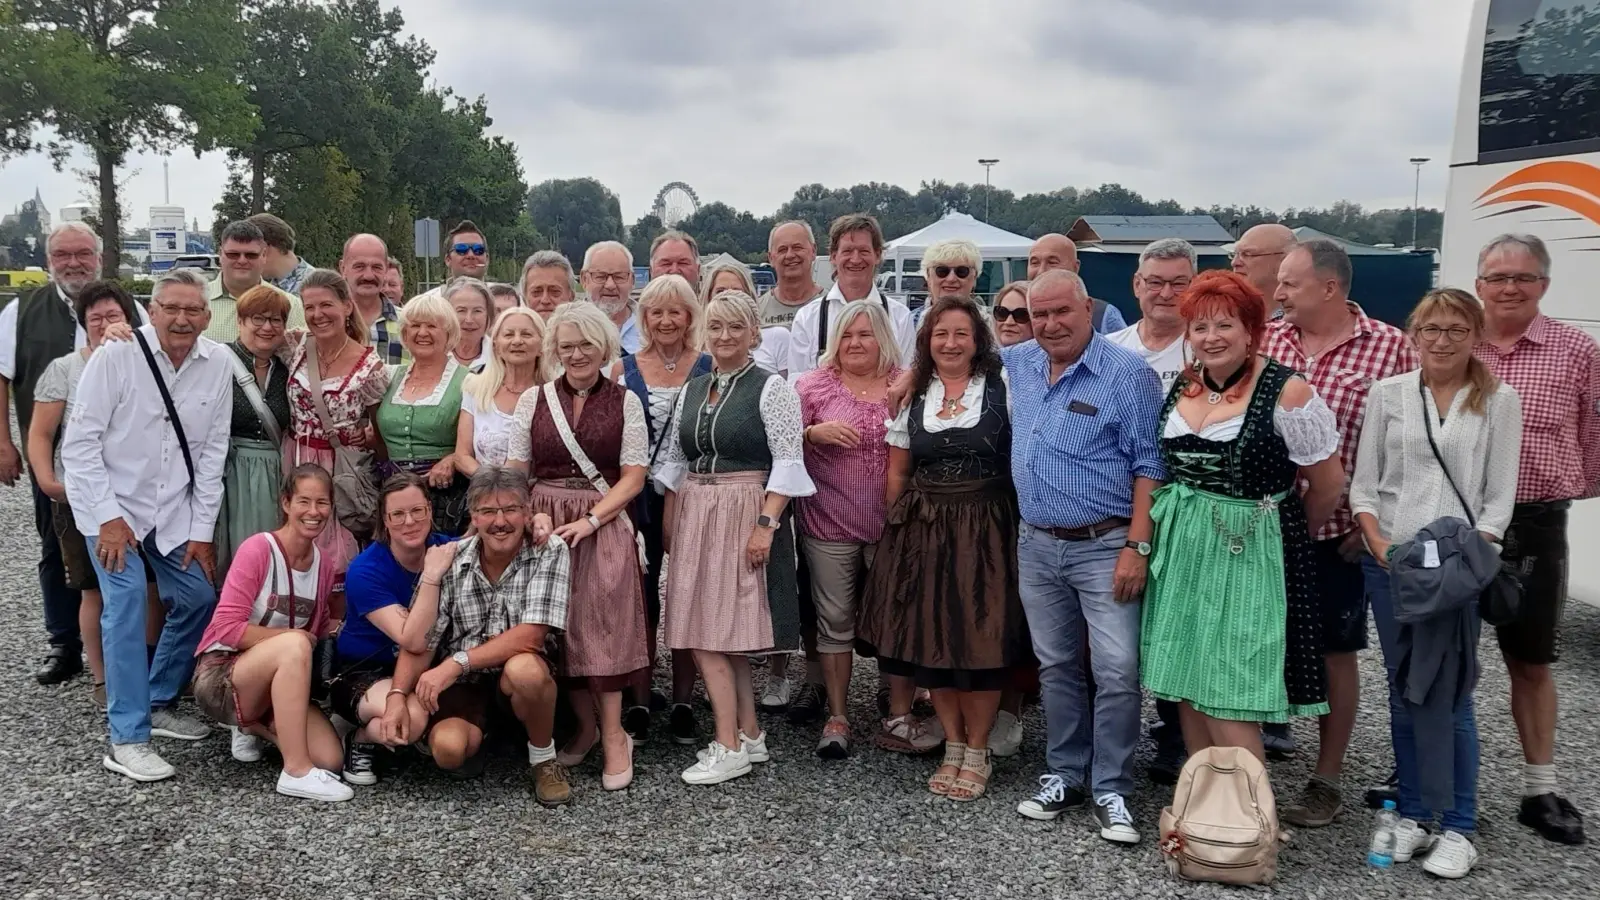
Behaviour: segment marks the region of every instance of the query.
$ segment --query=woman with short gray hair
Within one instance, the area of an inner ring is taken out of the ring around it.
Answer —
[[[963,239],[945,239],[930,245],[924,253],[921,265],[921,272],[928,287],[928,297],[913,312],[913,322],[919,326],[926,312],[937,301],[946,297],[972,296],[981,270],[981,251],[974,242]]]
[[[462,276],[453,279],[446,284],[441,292],[445,300],[451,307],[457,320],[458,335],[451,352],[454,360],[472,372],[481,371],[490,352],[485,340],[485,332],[491,320],[495,303],[488,285],[478,279]]]

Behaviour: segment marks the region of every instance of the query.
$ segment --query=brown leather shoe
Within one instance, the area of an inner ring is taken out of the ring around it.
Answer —
[[[571,789],[566,769],[554,760],[535,764],[532,768],[531,777],[533,784],[533,791],[537,802],[546,807],[556,807],[569,803],[571,798]]]

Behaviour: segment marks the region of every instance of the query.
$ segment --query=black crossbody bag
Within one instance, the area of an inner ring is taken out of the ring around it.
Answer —
[[[1502,560],[1500,570],[1479,596],[1478,611],[1481,621],[1495,627],[1504,627],[1515,622],[1520,614],[1524,589],[1523,581],[1531,566],[1532,558],[1526,558],[1515,565]],[[1453,478],[1434,439],[1431,423],[1432,414],[1428,410],[1426,391],[1419,376],[1418,382],[1426,434],[1433,456],[1466,514],[1469,525],[1476,529],[1476,520],[1471,508]]]
[[[179,416],[167,384],[151,349],[141,330],[134,329],[133,333],[141,349],[161,395],[168,417],[177,438],[188,475],[187,491],[192,495],[195,485],[195,469],[190,448]]]

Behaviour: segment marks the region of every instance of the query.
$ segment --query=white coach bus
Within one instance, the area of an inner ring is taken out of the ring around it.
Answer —
[[[1600,341],[1600,0],[1476,0],[1469,29],[1451,157],[1441,253],[1440,284],[1469,287],[1475,279],[1478,248],[1500,232],[1529,232],[1543,238],[1552,254],[1552,283],[1541,305],[1544,313],[1580,327]],[[1600,512],[1600,510],[1600,499],[1576,505],[1570,527],[1572,596],[1600,606]]]

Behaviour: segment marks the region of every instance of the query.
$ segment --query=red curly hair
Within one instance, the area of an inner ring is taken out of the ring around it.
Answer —
[[[1261,292],[1242,276],[1230,270],[1208,270],[1200,273],[1178,299],[1178,311],[1187,324],[1199,318],[1218,316],[1237,318],[1247,331],[1249,352],[1245,364],[1245,374],[1223,397],[1230,402],[1236,400],[1251,381],[1251,372],[1257,361],[1256,348],[1260,346],[1266,326],[1266,304]],[[1183,396],[1196,397],[1205,390],[1200,374],[1201,364],[1197,361],[1184,372]]]

